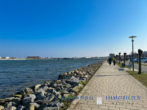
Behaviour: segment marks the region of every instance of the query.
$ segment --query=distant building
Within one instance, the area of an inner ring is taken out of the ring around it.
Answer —
[[[91,59],[99,59],[99,57],[91,57]]]
[[[114,53],[110,53],[109,56],[110,58],[111,56],[111,58],[115,56],[115,54]]]
[[[10,59],[10,57],[2,57],[2,59]]]
[[[41,59],[41,57],[39,56],[27,56],[27,59]]]
[[[1,60],[1,55],[0,58]]]
[[[10,57],[10,59],[16,59],[16,57]]]

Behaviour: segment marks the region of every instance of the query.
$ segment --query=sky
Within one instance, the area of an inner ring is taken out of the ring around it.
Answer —
[[[121,51],[122,55],[125,51],[128,55],[132,50],[132,44],[130,36],[137,36],[134,40],[134,51],[137,52],[139,48],[147,52],[147,0],[0,0],[0,56],[5,57],[12,57],[25,58],[28,56],[55,57],[83,57],[108,56],[110,52],[117,54]]]

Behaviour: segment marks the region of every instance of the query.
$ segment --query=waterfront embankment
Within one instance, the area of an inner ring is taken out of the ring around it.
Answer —
[[[102,66],[100,68],[94,75],[88,83],[80,93],[80,94],[78,95],[83,96],[84,100],[80,98],[73,101],[68,110],[147,110],[147,104],[146,106],[147,100],[147,87],[146,87],[133,77],[124,70],[126,69],[121,68],[117,65],[114,66],[113,64],[110,65],[106,62],[104,62]],[[88,97],[88,100],[87,98],[85,97]]]
[[[60,74],[57,80],[51,81],[46,81],[42,84],[38,84],[35,86],[31,86],[33,87],[26,88],[18,92],[11,97],[2,99],[0,99],[0,104],[3,106],[0,106],[0,108],[7,110],[25,110],[23,109],[30,110],[44,110],[51,109],[58,110],[59,108],[63,110],[67,109],[69,106],[72,100],[69,100],[65,97],[69,97],[73,96],[73,97],[77,96],[82,89],[86,84],[99,68],[102,65],[103,61],[98,61],[98,62],[76,69],[72,71],[66,72],[62,74]]]

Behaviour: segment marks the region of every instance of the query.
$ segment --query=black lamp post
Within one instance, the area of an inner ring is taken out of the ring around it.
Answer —
[[[120,54],[122,53],[119,53],[119,65],[120,63]]]

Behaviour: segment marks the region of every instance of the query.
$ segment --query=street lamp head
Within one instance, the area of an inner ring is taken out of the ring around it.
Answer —
[[[131,36],[128,38],[136,38],[138,36]]]

